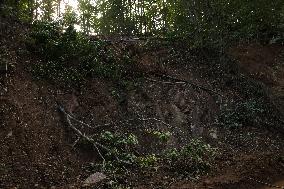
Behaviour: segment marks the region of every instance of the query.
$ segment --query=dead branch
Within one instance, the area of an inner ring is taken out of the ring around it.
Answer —
[[[171,125],[159,119],[155,118],[146,118],[140,117],[124,120],[122,121],[112,122],[100,125],[92,126],[83,122],[84,121],[79,120],[72,115],[66,112],[62,105],[61,104],[57,102],[57,104],[61,112],[65,114],[66,117],[68,117],[68,119],[71,119],[89,128],[94,129],[95,129],[107,126],[121,124],[128,123],[128,122],[137,120],[142,121],[155,121],[161,123],[166,126],[170,128],[174,128]],[[80,134],[79,135],[80,137]]]
[[[101,153],[97,146],[98,146],[105,150],[110,151],[110,149],[106,147],[101,144],[100,144],[93,139],[84,134],[72,124],[70,119],[71,117],[71,115],[67,113],[63,107],[64,106],[62,106],[58,104],[58,109],[59,107],[60,112],[64,114],[66,118],[68,125],[72,130],[76,132],[77,135],[79,135],[79,139],[82,138],[83,138],[90,143],[93,144],[100,156],[103,160],[103,164],[105,163],[105,159]],[[78,138],[76,141],[77,144],[78,140]]]
[[[166,41],[181,40],[185,38],[183,37],[170,37],[172,38],[166,37],[158,37],[160,36],[152,37],[134,37],[136,36],[130,37],[125,37],[121,36],[113,39],[111,38],[107,38],[106,36],[96,35],[89,35],[90,40],[95,42],[97,41],[101,41],[109,43],[127,42],[137,42],[150,40],[157,41]]]
[[[173,128],[173,126],[159,119],[155,118],[137,118],[138,120],[143,121],[155,121],[161,123],[166,126],[170,128]]]
[[[79,137],[79,139],[76,140],[76,144],[81,137],[82,138],[89,142],[89,143],[93,144],[93,145],[96,149],[98,153],[103,160],[103,166],[104,168],[105,164],[106,161],[104,157],[98,147],[106,151],[111,152],[111,149],[97,142],[92,138],[91,138],[83,133],[73,125],[70,118],[72,118],[72,116],[66,112],[62,105],[61,106],[58,102],[57,104],[59,109],[61,113],[63,113],[65,115],[68,125]],[[118,162],[120,162],[126,164],[131,164],[131,163],[121,160],[116,156],[115,157]],[[78,120],[80,123],[82,122]]]
[[[153,82],[157,82],[167,84],[174,84],[172,85],[179,84],[187,84],[184,82],[175,82],[165,81],[161,81],[150,78],[147,78],[145,79]]]
[[[262,181],[249,177],[248,176],[248,180],[252,180],[253,181],[267,186],[271,188],[275,188],[284,189],[284,186],[281,186],[275,185]]]
[[[210,93],[216,94],[220,96],[224,96],[223,95],[214,90],[206,88],[206,87],[199,85],[191,81],[181,79],[177,78],[167,75],[154,74],[160,77],[161,78],[166,78],[170,80],[173,80],[171,81],[161,81],[150,78],[148,78],[146,79],[154,82],[157,82],[169,84],[185,84],[190,85],[197,88],[201,89]]]
[[[71,114],[65,111],[65,110],[61,104],[62,103],[56,102],[58,107],[59,107],[59,110],[68,117],[68,118],[73,120],[83,125],[84,126],[85,126],[92,129],[98,129],[96,128],[112,125],[109,123],[101,125],[92,126],[76,118]]]
[[[145,122],[148,121],[153,121],[158,122],[170,128],[173,128],[173,126],[159,119],[155,118],[144,118],[140,116],[140,117],[128,119],[126,120],[116,122],[116,123],[114,122],[106,124],[104,125],[117,125],[119,123],[123,124],[128,123],[128,122],[137,120]]]
[[[162,120],[155,118],[145,118],[136,111],[134,109],[134,111],[137,115],[138,119],[137,117],[138,120],[146,122],[147,121],[155,121],[161,123],[169,128],[178,130],[182,133],[181,129],[178,127],[174,127],[171,125]]]
[[[78,136],[79,134],[79,137],[83,138],[89,142],[94,144],[98,146],[107,151],[111,151],[110,149],[95,141],[91,138],[84,134],[72,124],[70,118],[71,118],[70,114],[67,113],[63,107],[63,106],[58,105],[58,107],[61,113],[63,113],[66,117],[68,125],[71,129],[75,131]]]

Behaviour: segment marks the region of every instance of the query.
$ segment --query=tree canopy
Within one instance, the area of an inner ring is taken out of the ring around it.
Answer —
[[[59,20],[63,21],[64,25],[77,24],[85,34],[93,33],[101,35],[140,36],[186,37],[191,38],[200,45],[216,40],[221,41],[225,39],[256,38],[276,37],[283,33],[284,24],[284,5],[283,0],[207,0],[76,0],[78,7],[71,7],[66,0],[6,0],[6,9],[12,9],[21,19],[31,22],[37,20],[48,21]]]

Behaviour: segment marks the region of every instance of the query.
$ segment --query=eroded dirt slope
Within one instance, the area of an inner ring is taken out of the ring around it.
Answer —
[[[218,77],[212,74],[210,65],[198,64],[191,62],[184,64],[165,64],[156,66],[153,62],[159,54],[142,55],[137,67],[145,71],[149,65],[151,71],[162,70],[163,74],[183,80],[190,81],[209,90],[205,90],[192,85],[179,84],[153,74],[146,74],[144,79],[138,82],[135,87],[125,91],[118,89],[114,83],[103,79],[92,79],[80,90],[60,87],[50,84],[46,81],[35,81],[28,70],[30,65],[38,62],[37,58],[26,55],[23,40],[25,33],[21,24],[6,19],[1,21],[1,40],[2,55],[8,52],[7,58],[9,65],[9,77],[5,79],[5,84],[8,88],[8,92],[0,97],[0,114],[1,118],[0,127],[0,188],[60,188],[81,187],[81,181],[91,174],[85,167],[98,160],[97,154],[92,151],[72,147],[76,137],[72,131],[68,129],[58,111],[57,101],[62,103],[65,108],[79,119],[89,124],[97,125],[135,117],[156,118],[174,127],[169,128],[161,124],[148,123],[145,127],[154,127],[164,130],[170,130],[173,134],[167,145],[177,147],[194,137],[201,137],[213,146],[219,148],[221,153],[215,163],[214,169],[207,175],[200,178],[196,181],[188,181],[185,176],[177,179],[172,173],[154,172],[148,175],[140,174],[127,179],[131,188],[236,188],[261,188],[262,184],[248,179],[252,178],[272,183],[284,175],[283,159],[284,155],[283,136],[283,125],[278,121],[274,122],[280,125],[274,128],[260,127],[253,125],[238,129],[231,129],[216,126],[215,122],[224,104],[233,104],[246,98],[238,85],[237,79]],[[236,48],[232,53],[240,62],[240,67],[258,80],[264,83],[270,97],[281,112],[284,106],[276,102],[283,100],[283,61],[280,56],[283,51],[283,47],[264,47],[255,45]],[[139,150],[148,152],[159,150],[162,146],[156,146],[153,142],[146,139]],[[117,127],[106,127],[103,129],[128,129]],[[163,56],[169,52],[163,50]],[[137,121],[136,126],[143,125]],[[13,29],[9,26],[13,22]],[[85,131],[92,133],[97,131]]]

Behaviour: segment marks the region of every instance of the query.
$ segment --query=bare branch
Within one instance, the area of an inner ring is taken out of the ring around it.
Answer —
[[[74,116],[67,112],[65,110],[61,104],[62,103],[56,102],[58,107],[59,107],[59,110],[64,114],[70,118],[68,119],[71,119],[89,128],[94,129],[101,127],[112,125],[109,123],[101,125],[93,126],[92,126],[74,117]]]
[[[79,134],[79,139],[82,138],[83,138],[89,142],[94,145],[94,146],[97,150],[99,154],[105,163],[105,159],[102,155],[100,151],[97,146],[98,146],[105,150],[110,151],[110,149],[100,144],[84,134],[72,124],[70,118],[71,118],[70,114],[67,113],[63,107],[64,106],[62,106],[58,104],[59,109],[66,117],[67,122],[69,127],[75,131],[78,136]],[[75,145],[78,141],[78,138],[75,143]]]
[[[61,113],[63,113],[66,117],[67,122],[69,127],[74,131],[75,131],[78,136],[79,134],[79,139],[82,138],[89,142],[89,143],[93,144],[101,158],[103,159],[103,166],[104,168],[105,164],[106,161],[104,157],[98,147],[107,151],[109,152],[112,150],[107,147],[97,142],[92,138],[84,134],[71,123],[71,119],[69,118],[72,118],[70,114],[68,114],[60,103],[56,103],[58,104],[58,107]],[[115,157],[119,163],[120,162],[126,164],[131,164],[131,163],[121,160],[116,156]],[[75,142],[75,145],[78,141],[78,138]]]
[[[154,82],[158,82],[168,84],[185,84],[190,85],[197,88],[201,89],[210,93],[216,94],[220,96],[224,96],[223,95],[214,90],[206,88],[207,87],[202,86],[192,82],[193,81],[189,81],[180,79],[167,75],[159,75],[155,74],[158,76],[162,78],[166,78],[171,80],[173,81],[161,81],[150,78],[145,78],[148,80]]]

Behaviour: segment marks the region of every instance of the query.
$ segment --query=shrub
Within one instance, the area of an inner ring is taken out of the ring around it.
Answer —
[[[170,170],[176,171],[180,173],[187,173],[192,175],[196,175],[204,173],[210,169],[213,161],[217,154],[217,149],[212,147],[208,144],[199,139],[193,139],[187,144],[183,147],[179,149],[173,148],[167,150],[160,154],[153,153],[145,154],[141,154],[136,150],[140,142],[137,136],[132,133],[123,134],[107,131],[105,131],[96,137],[99,143],[106,147],[108,150],[104,153],[105,162],[104,166],[105,170],[114,173],[122,173],[126,166],[131,165],[131,168],[141,168],[150,171],[154,169],[155,170],[166,165],[170,165]],[[163,140],[164,135],[160,140]]]
[[[138,143],[138,141],[137,136],[131,133],[129,134],[123,134],[115,133],[108,131],[104,131],[100,136],[100,142],[110,149],[111,150],[107,152],[106,157],[108,164],[114,165],[118,165],[122,163],[131,164],[135,162],[136,162],[136,156],[133,149]]]
[[[34,64],[32,68],[33,74],[38,78],[44,78],[58,83],[72,85],[77,85],[87,77],[104,77],[113,79],[117,79],[122,76],[121,64],[114,56],[111,48],[107,48],[107,44],[104,42],[99,40],[94,42],[90,41],[89,38],[82,33],[76,31],[73,26],[69,26],[66,30],[63,30],[59,22],[35,22],[32,27],[32,31],[27,41],[27,48],[33,53],[39,56],[42,60],[42,62]]]
[[[179,149],[174,149],[168,150],[165,154],[165,159],[169,164],[171,169],[173,169],[178,172],[187,173],[193,175],[200,174],[205,172],[209,170],[212,165],[212,163],[217,154],[217,149],[212,147],[208,144],[206,144],[202,141],[199,139],[192,139],[187,145],[178,150]]]
[[[242,127],[248,125],[258,125],[262,123],[263,118],[263,114],[265,110],[260,101],[252,100],[247,100],[249,101],[241,102],[237,103],[231,107],[224,106],[219,117],[219,124],[230,128]]]

